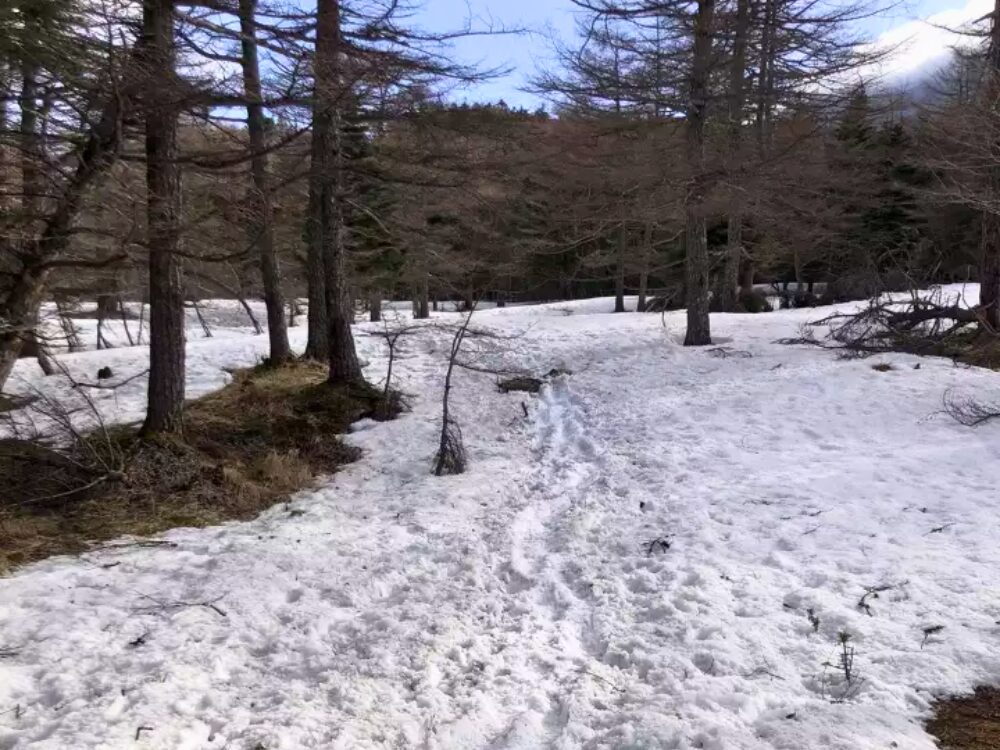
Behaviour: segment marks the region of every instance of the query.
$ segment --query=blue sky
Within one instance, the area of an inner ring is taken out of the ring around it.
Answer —
[[[574,26],[573,15],[574,7],[570,0],[426,0],[415,18],[427,30],[442,31],[459,28],[471,17],[473,27],[523,27],[531,30],[526,34],[468,38],[455,43],[456,56],[465,63],[479,62],[487,67],[510,66],[515,71],[501,79],[484,82],[467,91],[453,91],[452,98],[485,101],[495,101],[502,98],[510,104],[534,108],[540,101],[536,96],[519,91],[539,65],[544,65],[549,56],[549,35],[555,34],[567,42],[572,39]],[[950,10],[954,16],[968,16],[980,4],[974,0],[905,0],[882,17],[866,22],[865,31],[874,36],[888,33],[894,42],[901,36],[912,40],[907,53],[914,61],[941,53],[946,45],[932,25],[918,22]],[[947,14],[940,19],[951,19]]]

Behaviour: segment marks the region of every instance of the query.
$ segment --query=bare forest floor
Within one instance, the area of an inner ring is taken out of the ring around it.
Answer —
[[[981,687],[976,689],[973,695],[946,699],[935,705],[933,718],[927,723],[927,730],[939,740],[942,750],[995,750],[1000,747],[1000,689]]]

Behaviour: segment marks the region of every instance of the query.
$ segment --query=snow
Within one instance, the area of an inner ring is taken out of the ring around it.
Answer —
[[[990,397],[998,391],[996,373],[903,355],[881,357],[895,369],[875,372],[872,360],[840,360],[832,352],[773,343],[829,310],[792,310],[760,315],[713,315],[713,331],[731,355],[679,346],[684,313],[613,315],[608,299],[477,312],[478,324],[510,335],[503,357],[540,373],[565,366],[537,395],[498,393],[491,376],[462,370],[453,397],[469,451],[470,472],[453,478],[430,476],[447,333],[432,329],[405,339],[395,370],[414,410],[393,423],[361,422],[350,437],[365,456],[317,488],[246,523],[166,532],[160,546],[117,545],[29,566],[0,582],[0,654],[0,715],[0,748],[488,748],[933,749],[921,725],[932,698],[1000,679],[1000,625],[997,425],[966,429],[940,413],[942,396],[949,388]],[[226,381],[220,367],[252,363],[267,341],[235,326],[189,343],[191,385],[200,393]],[[85,374],[110,361],[123,375],[144,369],[142,348],[61,355],[71,369]],[[137,418],[139,384],[100,403],[116,420]],[[847,632],[860,680],[848,689],[837,677],[838,637]],[[384,375],[385,357],[378,337],[357,336],[373,382]],[[23,361],[17,372],[30,383],[51,388]],[[871,587],[891,587],[866,598],[870,614],[857,604]]]

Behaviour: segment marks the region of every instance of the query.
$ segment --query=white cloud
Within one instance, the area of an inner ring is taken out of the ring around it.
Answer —
[[[889,80],[903,81],[923,73],[932,67],[936,67],[946,60],[952,48],[976,44],[975,38],[960,33],[962,29],[967,30],[972,22],[985,16],[993,10],[993,0],[970,0],[963,7],[946,10],[924,19],[911,20],[880,35],[877,40],[878,46],[897,48],[879,67],[879,76]]]

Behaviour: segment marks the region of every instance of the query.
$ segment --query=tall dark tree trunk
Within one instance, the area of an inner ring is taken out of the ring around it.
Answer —
[[[983,327],[995,331],[1000,330],[1000,214],[995,210],[986,209],[982,217],[980,288],[980,304],[983,316]],[[997,1],[992,14],[990,38],[985,75],[984,99],[991,107],[996,107],[997,98],[1000,93],[1000,0]],[[996,202],[1000,197],[1000,138],[992,135],[990,145],[989,183],[990,187],[989,199]]]
[[[98,319],[105,320],[114,317],[120,312],[121,301],[116,291],[110,292],[103,292],[97,296],[97,313]],[[109,285],[116,286],[114,284]]]
[[[19,98],[20,116],[19,128],[21,185],[20,208],[29,234],[38,216],[39,198],[39,174],[40,140],[38,132],[38,65],[30,60],[25,60],[21,72],[21,90]],[[0,333],[0,390],[9,377],[26,341],[34,341],[34,328],[37,323],[38,312],[41,301],[41,286],[47,273],[37,274],[39,289],[26,298],[19,292],[31,289],[36,276],[26,266],[21,275],[29,274],[27,278],[17,278],[0,313],[0,320],[5,320],[8,328]],[[30,12],[25,14],[25,29],[33,22],[34,14]]]
[[[322,185],[325,179],[322,174],[326,158],[316,150],[328,146],[317,142],[315,129],[313,133],[307,214],[305,222],[304,235],[307,246],[306,273],[308,306],[307,313],[307,343],[304,356],[317,361],[326,361],[329,356],[329,327],[326,303],[325,270],[323,255],[323,235],[324,213]]]
[[[426,319],[430,318],[429,290],[429,282],[426,273],[421,273],[415,292],[414,299],[414,310],[413,314],[415,319]]]
[[[251,246],[255,248],[259,263],[268,322],[269,358],[271,365],[278,365],[290,359],[291,354],[286,325],[279,267],[274,247],[273,230],[273,214],[266,151],[267,141],[259,68],[256,23],[257,0],[239,0],[241,35],[241,57],[245,95],[247,102],[247,120],[251,162],[250,219],[248,224]]]
[[[41,188],[39,181],[39,175],[41,152],[41,139],[38,131],[39,121],[39,93],[37,81],[38,67],[32,62],[26,60],[22,72],[22,86],[19,100],[21,112],[20,127],[21,173],[21,204],[25,222],[30,228],[39,217],[39,204]]]
[[[739,291],[741,296],[749,295],[753,292],[755,271],[754,264],[752,258],[746,258],[741,267],[740,282],[740,286]]]
[[[649,272],[649,267],[652,250],[652,242],[653,226],[652,222],[647,221],[644,229],[643,238],[641,263],[636,311],[645,313],[647,304]]]
[[[618,313],[622,313],[626,311],[624,299],[625,293],[625,261],[627,241],[627,232],[623,222],[619,230],[616,251],[615,284],[615,303],[614,312]]]
[[[759,159],[763,162],[769,138],[772,101],[774,54],[775,0],[762,0],[760,21],[761,27],[761,37],[759,51],[757,94],[755,120],[758,155]]]
[[[21,354],[23,358],[31,357],[35,358],[44,375],[49,376],[53,375],[58,371],[52,360],[52,359],[44,342],[35,331],[25,336]]]
[[[686,246],[685,251],[685,276],[687,315],[687,328],[684,342],[686,346],[711,344],[709,305],[709,260],[707,243],[706,198],[708,177],[704,162],[704,134],[709,92],[709,81],[711,70],[715,0],[698,0],[695,20],[693,53],[690,77],[690,98],[685,126],[689,175],[689,184],[685,199]]]
[[[376,289],[369,292],[369,318],[370,322],[378,322],[382,320],[382,297],[381,290]]]
[[[314,98],[310,181],[310,221],[320,220],[313,228],[313,244],[320,242],[326,305],[328,362],[329,366],[328,382],[332,384],[346,384],[363,380],[351,328],[353,317],[346,280],[346,253],[343,211],[344,189],[340,107],[345,92],[340,67],[342,53],[339,0],[318,0],[317,12]]]
[[[149,77],[144,93],[147,200],[147,244],[149,255],[150,346],[150,370],[147,399],[147,416],[141,432],[146,435],[182,431],[185,384],[185,333],[183,284],[178,250],[180,234],[180,172],[177,160],[178,93],[175,76],[174,0],[143,0],[143,34],[144,60]]]
[[[750,0],[737,0],[737,12],[733,36],[733,50],[730,64],[728,100],[729,158],[729,175],[730,189],[727,228],[727,244],[725,260],[717,287],[718,309],[731,311],[736,309],[740,265],[743,252],[742,235],[743,225],[741,189],[743,116],[744,112],[747,45],[750,19]]]
[[[34,328],[45,285],[49,272],[48,267],[36,265],[25,266],[15,279],[0,314],[5,322],[4,328],[0,329],[0,391],[9,378],[18,359],[25,338]]]

